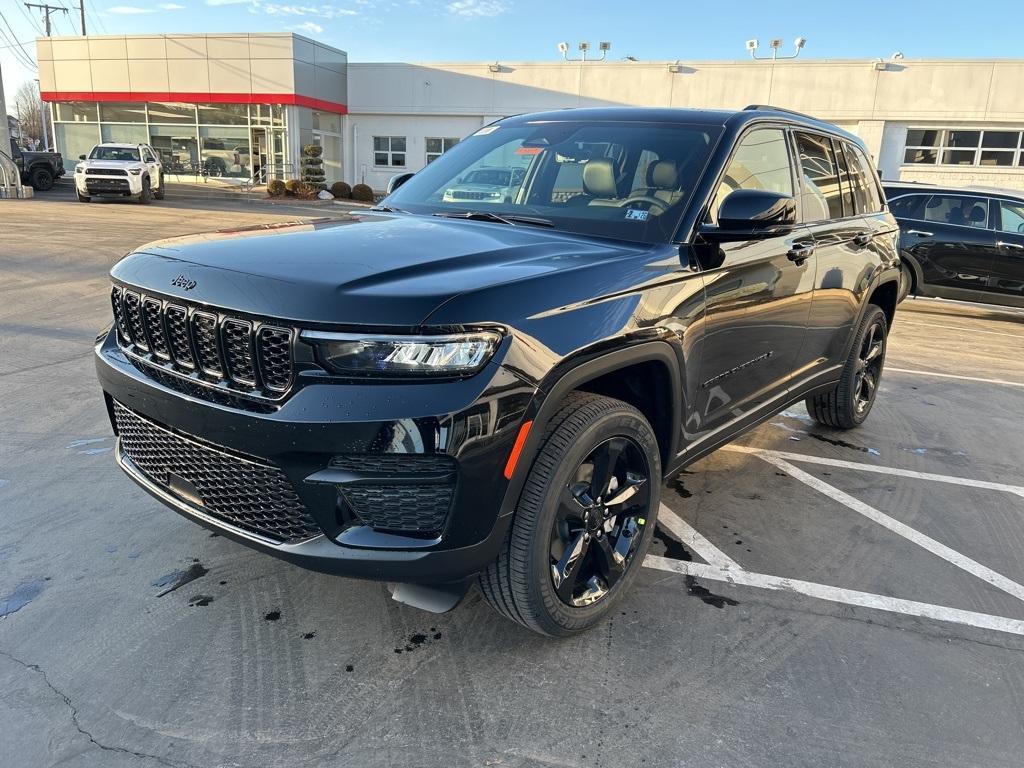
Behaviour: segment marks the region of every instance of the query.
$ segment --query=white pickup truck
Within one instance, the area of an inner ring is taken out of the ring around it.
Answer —
[[[114,196],[131,197],[144,204],[153,199],[163,199],[165,194],[162,166],[158,153],[148,144],[101,143],[93,147],[88,156],[80,154],[74,176],[77,194],[79,202],[89,202],[93,196]]]

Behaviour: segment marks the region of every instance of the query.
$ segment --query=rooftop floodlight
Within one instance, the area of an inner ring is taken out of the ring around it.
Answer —
[[[903,60],[905,58],[903,53],[901,51],[897,51],[892,53],[890,58],[895,61]]]
[[[802,37],[797,37],[794,42],[794,46],[797,51],[801,50],[805,46],[806,42],[806,38]]]
[[[756,52],[758,47],[758,43],[757,39],[749,39],[746,43],[746,48],[750,53],[752,58],[758,60],[769,59],[773,60],[784,59],[792,59],[798,57],[802,48],[806,45],[807,39],[801,36],[794,39],[794,53],[790,55],[779,55],[779,51],[783,48],[784,42],[781,38],[772,38],[769,42],[769,46],[772,51],[771,56],[758,56]]]
[[[557,49],[561,54],[564,60],[568,59],[569,44],[566,42],[559,42],[557,45]]]
[[[501,71],[501,67],[499,63],[495,62],[496,63],[488,65],[488,68],[491,73],[497,73]]]
[[[579,51],[588,51],[590,48],[590,43],[586,41],[581,41],[578,46]]]
[[[599,50],[604,51],[609,51],[611,48],[611,42],[607,41],[603,41],[599,43]]]
[[[759,41],[756,39],[748,39],[746,42],[746,49],[751,52],[752,56],[759,46]]]
[[[783,40],[779,38],[775,38],[770,40],[769,47],[773,49],[777,49],[781,48],[783,44]]]

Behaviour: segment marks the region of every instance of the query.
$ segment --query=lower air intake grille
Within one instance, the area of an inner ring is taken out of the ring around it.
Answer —
[[[278,467],[241,458],[168,430],[142,417],[116,401],[114,411],[122,454],[153,482],[171,494],[190,502],[196,501],[181,493],[182,488],[193,489],[201,501],[203,511],[235,527],[282,543],[295,543],[314,537],[322,532],[294,491],[286,476]]]

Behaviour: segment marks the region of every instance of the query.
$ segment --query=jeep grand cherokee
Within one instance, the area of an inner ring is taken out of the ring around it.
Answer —
[[[95,360],[118,443],[117,460],[132,479],[169,507],[244,544],[306,568],[392,582],[395,599],[434,610],[451,609],[475,580],[489,603],[507,617],[543,634],[565,635],[591,627],[610,611],[635,578],[654,531],[663,479],[798,400],[805,400],[812,418],[835,429],[863,423],[876,397],[898,290],[897,230],[862,142],[830,125],[796,113],[756,106],[738,112],[653,109],[584,109],[511,117],[482,128],[414,176],[397,178],[391,195],[355,223],[315,222],[164,240],[138,249],[112,268],[113,325],[98,341]],[[476,169],[498,167],[520,178],[509,200],[480,207],[444,199],[444,192]]]

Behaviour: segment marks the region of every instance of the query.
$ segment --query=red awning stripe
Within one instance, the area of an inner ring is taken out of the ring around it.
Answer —
[[[317,110],[340,114],[348,114],[347,105],[297,94],[231,93],[155,92],[130,91],[125,92],[65,91],[43,91],[40,96],[46,102],[67,101],[111,102],[173,102],[196,103],[237,104],[282,104],[309,107]]]

